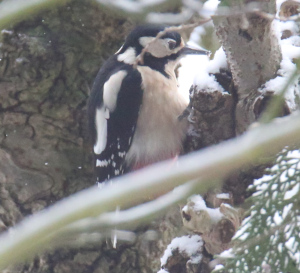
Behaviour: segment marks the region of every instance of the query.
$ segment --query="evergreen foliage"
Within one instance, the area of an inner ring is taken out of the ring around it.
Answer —
[[[274,273],[300,272],[300,215],[299,211],[300,207],[300,150],[295,150],[291,151],[285,149],[278,155],[275,166],[267,170],[267,174],[260,179],[256,180],[249,189],[255,193],[249,198],[252,204],[249,215],[243,222],[233,241],[234,247],[229,251],[230,255],[221,254],[221,258],[227,256],[225,269],[219,265],[217,272],[226,272],[230,273],[251,272],[253,273],[270,272]]]

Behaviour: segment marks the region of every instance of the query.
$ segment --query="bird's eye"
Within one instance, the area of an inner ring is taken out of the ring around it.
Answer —
[[[175,49],[176,46],[176,42],[174,41],[168,41],[169,49],[171,50]]]

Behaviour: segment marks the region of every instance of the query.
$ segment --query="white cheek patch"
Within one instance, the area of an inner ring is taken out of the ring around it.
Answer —
[[[103,152],[105,148],[107,143],[107,119],[109,119],[109,111],[104,105],[99,108],[96,109],[96,117],[95,121],[97,136],[96,143],[94,146],[94,153],[97,154],[101,154],[102,150]]]
[[[118,55],[117,59],[119,62],[123,62],[127,64],[133,64],[135,62],[136,58],[136,53],[134,49],[135,48],[129,47],[125,52],[119,55]]]
[[[177,48],[173,50],[170,50],[169,45],[169,41],[172,41],[176,43],[176,41],[175,40],[170,38],[158,39],[154,41],[155,38],[153,37],[142,37],[139,39],[139,43],[144,47],[148,46],[147,49],[148,52],[153,56],[158,58],[162,58],[178,52],[181,48]]]
[[[152,54],[154,56],[158,58],[162,58],[172,54],[172,51],[169,50],[167,41],[160,39],[152,43],[148,46],[148,52]]]
[[[171,54],[167,46],[167,42],[163,39],[158,39],[154,41],[155,38],[153,37],[142,37],[139,39],[139,43],[144,47],[148,46],[147,47],[147,52],[148,52],[153,56],[159,58],[161,58]]]
[[[112,112],[115,110],[117,101],[118,94],[120,90],[122,82],[127,75],[127,72],[123,70],[120,71],[112,75],[107,82],[106,81],[103,87],[103,97],[104,105]]]

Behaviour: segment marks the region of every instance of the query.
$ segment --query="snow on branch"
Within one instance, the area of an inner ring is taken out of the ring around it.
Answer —
[[[146,0],[135,1],[127,0],[97,0],[98,3],[108,6],[112,8],[120,9],[126,12],[133,13],[141,13],[145,11],[145,9],[163,4],[167,4],[175,1],[171,0],[150,0],[152,1]]]
[[[176,165],[168,161],[154,165],[133,173],[128,174],[114,180],[113,185],[104,187],[100,190],[94,187],[73,195],[34,215],[29,217],[0,237],[0,268],[4,268],[12,263],[22,261],[27,255],[32,254],[43,248],[47,236],[54,238],[59,230],[79,220],[89,217],[96,217],[105,212],[114,211],[117,206],[128,207],[144,201],[147,197],[156,195],[169,191],[177,186],[198,178],[197,189],[199,193],[204,193],[211,187],[216,186],[216,181],[224,177],[230,172],[255,161],[261,156],[277,153],[283,146],[293,143],[299,142],[300,126],[300,112],[296,111],[293,115],[275,120],[271,123],[256,127],[243,135],[237,138],[179,158]]]
[[[24,19],[29,17],[34,14],[36,14],[42,10],[53,7],[57,7],[59,5],[64,5],[71,0],[25,0],[27,1],[19,0],[12,0],[8,1],[2,1],[0,4],[0,30],[7,26],[13,23],[18,22]]]

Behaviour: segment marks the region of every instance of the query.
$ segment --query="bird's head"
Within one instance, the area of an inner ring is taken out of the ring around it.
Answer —
[[[175,31],[169,31],[157,39],[157,35],[165,28],[161,26],[146,25],[144,26],[139,26],[132,31],[128,36],[124,44],[116,54],[118,55],[118,60],[128,64],[132,64],[136,63],[136,59],[146,47],[146,51],[142,59],[138,64],[148,66],[159,71],[174,70],[179,60],[186,55],[190,54],[207,55],[208,51],[190,48],[191,47],[186,46],[180,34]]]

